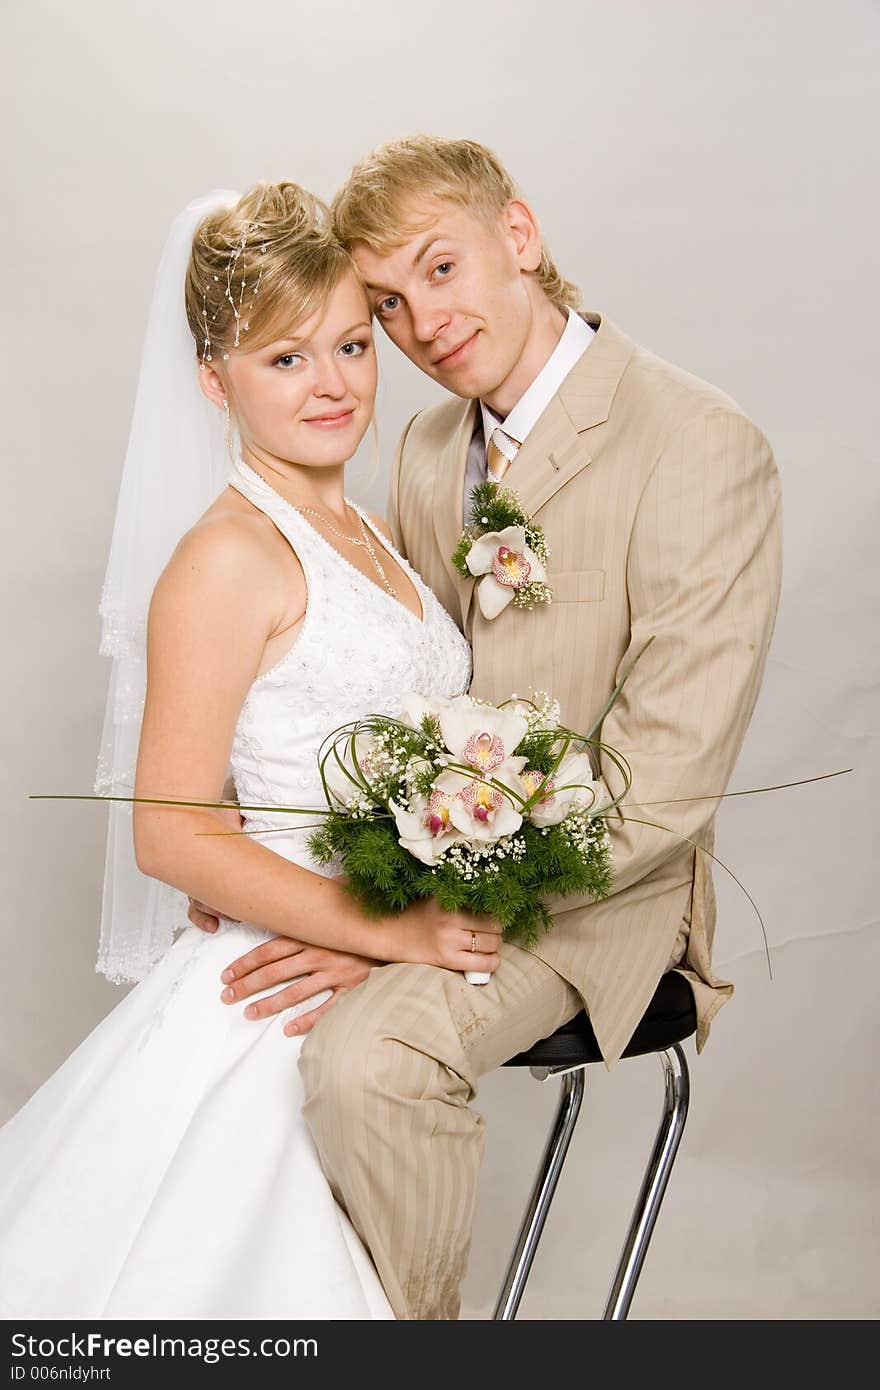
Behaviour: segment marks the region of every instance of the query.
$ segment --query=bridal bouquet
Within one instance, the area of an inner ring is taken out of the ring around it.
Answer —
[[[500,922],[505,939],[530,946],[552,922],[545,896],[587,892],[597,900],[609,894],[611,881],[611,849],[604,817],[618,804],[593,777],[587,748],[596,740],[561,726],[559,705],[543,693],[533,701],[513,697],[498,706],[463,695],[451,699],[405,696],[398,719],[378,715],[342,726],[327,738],[318,757],[328,810],[321,826],[308,837],[311,851],[318,863],[338,866],[346,876],[348,888],[371,915],[399,912],[419,898],[434,896],[443,908],[492,915]],[[627,787],[630,780],[625,760],[603,745],[623,774]],[[473,983],[489,977],[471,973]]]

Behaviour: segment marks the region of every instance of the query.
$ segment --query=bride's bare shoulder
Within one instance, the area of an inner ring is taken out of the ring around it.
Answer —
[[[179,542],[156,588],[201,590],[205,586],[219,597],[231,586],[265,596],[271,587],[271,580],[278,577],[279,559],[290,553],[289,546],[279,546],[280,536],[272,522],[231,487],[222,493]]]

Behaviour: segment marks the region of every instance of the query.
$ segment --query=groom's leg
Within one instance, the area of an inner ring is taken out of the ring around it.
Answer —
[[[300,1064],[306,1092],[305,1113],[333,1190],[371,1254],[398,1319],[453,1319],[459,1315],[459,1286],[465,1272],[483,1138],[483,1118],[468,1108],[479,1077],[554,1030],[583,1007],[575,990],[542,961],[515,946],[502,945],[502,962],[489,986],[470,986],[460,974],[427,966],[393,965],[374,970],[366,982],[338,1002],[305,1039]]]

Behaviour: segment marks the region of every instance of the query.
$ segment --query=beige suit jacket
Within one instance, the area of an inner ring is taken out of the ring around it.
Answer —
[[[608,900],[556,899],[553,925],[534,952],[577,988],[587,1009],[607,1064],[618,1060],[683,935],[688,943],[680,968],[693,987],[698,1013],[697,1047],[703,1047],[712,1017],[732,992],[732,985],[714,977],[711,964],[715,911],[710,859],[688,840],[712,849],[716,800],[731,775],[758,693],[776,612],[781,566],[779,482],[770,447],[754,424],[720,391],[637,347],[606,318],[587,314],[598,335],[569,374],[517,454],[504,480],[543,528],[551,550],[548,571],[554,602],[525,612],[510,605],[495,621],[486,621],[473,598],[474,583],[460,579],[449,561],[460,533],[466,457],[477,404],[454,398],[415,416],[400,442],[392,478],[390,514],[398,545],[470,637],[474,656],[473,694],[493,701],[544,689],[561,701],[563,722],[582,731],[591,726],[631,656],[654,637],[602,728],[602,739],[625,754],[633,768],[633,786],[620,817],[611,822],[615,880]],[[668,830],[639,825],[632,817],[661,822]],[[615,774],[605,762],[605,778],[616,791]]]

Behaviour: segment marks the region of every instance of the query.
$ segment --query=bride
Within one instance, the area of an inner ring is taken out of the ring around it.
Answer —
[[[430,901],[390,920],[367,921],[341,886],[310,861],[306,842],[312,818],[273,814],[265,806],[324,806],[316,755],[324,736],[343,723],[371,713],[394,712],[405,691],[452,696],[465,690],[471,673],[468,645],[430,591],[395,551],[384,527],[344,498],[344,468],[372,420],[377,374],[368,302],[351,263],[327,229],[323,206],[294,184],[261,184],[242,197],[218,194],[191,204],[173,226],[156,284],[103,604],[105,647],[115,658],[99,787],[129,797],[136,748],[133,862],[130,808],[116,805],[111,820],[99,965],[111,978],[141,981],[0,1132],[0,1311],[9,1318],[387,1318],[393,1316],[369,1257],[326,1184],[300,1110],[298,1017],[333,1006],[332,989],[254,1023],[219,1001],[223,966],[275,934],[298,939],[304,974],[332,960],[338,987],[352,987],[388,960],[494,971],[499,936],[484,920],[442,912]],[[225,920],[214,936],[189,926],[171,943],[187,909],[180,893],[217,905]],[[201,803],[219,802],[230,767],[247,834],[230,834],[228,813]],[[147,683],[141,728],[145,640]],[[231,465],[221,446],[224,418]]]

